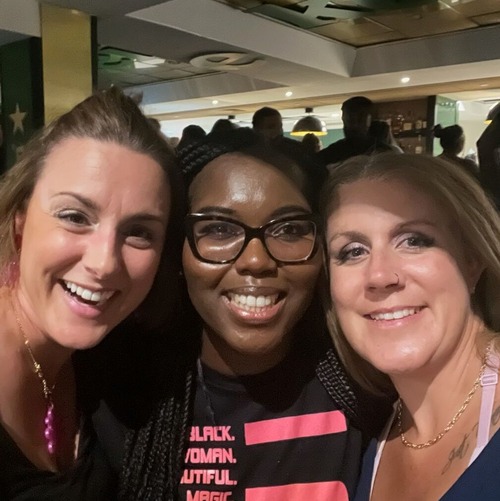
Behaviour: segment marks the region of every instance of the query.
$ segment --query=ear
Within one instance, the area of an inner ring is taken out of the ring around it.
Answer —
[[[474,294],[476,286],[482,274],[485,269],[485,266],[479,262],[477,258],[472,258],[472,257],[466,260],[466,273],[465,277],[469,290],[470,294]]]

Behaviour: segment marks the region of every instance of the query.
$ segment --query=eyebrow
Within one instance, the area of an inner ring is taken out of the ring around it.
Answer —
[[[409,221],[405,221],[397,225],[391,232],[391,234],[397,234],[405,230],[414,226],[418,226],[422,225],[429,226],[435,228],[436,224],[430,220],[424,219],[416,219]],[[356,231],[344,231],[333,234],[328,240],[328,243],[330,243],[334,240],[340,237],[345,237],[352,240],[366,240],[366,235],[360,232]]]
[[[69,196],[77,200],[88,209],[94,211],[99,211],[101,207],[94,202],[94,201],[89,198],[77,193],[67,191],[63,191],[57,193],[53,195],[53,199],[60,196]],[[146,212],[139,212],[131,215],[126,219],[129,221],[147,221],[158,222],[165,225],[164,217],[154,214]]]
[[[306,208],[302,206],[294,205],[287,205],[279,208],[275,210],[270,214],[270,218],[274,219],[278,217],[288,215],[294,213],[306,214],[310,214],[312,212]],[[205,214],[210,215],[208,214],[220,215],[233,216],[237,215],[237,211],[226,207],[216,206],[207,206],[199,209],[195,213]]]
[[[416,219],[414,220],[406,221],[396,226],[395,231],[396,232],[402,231],[408,227],[419,225],[429,226],[435,228],[436,226],[435,222],[432,221],[427,219]]]

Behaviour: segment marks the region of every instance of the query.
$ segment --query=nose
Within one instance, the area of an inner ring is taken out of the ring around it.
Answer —
[[[245,249],[235,262],[235,266],[240,274],[247,274],[256,276],[269,275],[274,275],[278,267],[277,263],[268,253],[262,241],[257,238],[253,238],[248,243]]]
[[[372,252],[368,261],[366,271],[366,283],[367,289],[371,291],[397,289],[404,286],[404,275],[398,264],[397,258],[386,253],[378,253]]]
[[[121,267],[121,263],[122,259],[119,250],[119,245],[115,233],[110,231],[96,231],[89,240],[82,260],[86,270],[92,275],[98,279],[102,280],[108,278],[117,272]]]

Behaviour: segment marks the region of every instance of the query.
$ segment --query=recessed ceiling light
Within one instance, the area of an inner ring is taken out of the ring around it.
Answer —
[[[212,104],[215,105],[216,105],[220,102],[217,100],[212,100]]]
[[[285,94],[286,97],[291,97],[293,94],[293,92],[291,91],[287,91]]]
[[[406,76],[401,78],[401,83],[405,84],[409,82],[410,81],[410,77]]]

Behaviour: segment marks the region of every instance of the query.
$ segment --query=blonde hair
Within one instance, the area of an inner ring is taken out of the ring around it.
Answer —
[[[155,160],[163,169],[170,188],[170,200],[171,210],[164,249],[158,273],[146,303],[152,303],[151,296],[159,303],[158,295],[163,303],[170,294],[168,287],[170,275],[179,273],[175,269],[178,260],[176,254],[180,255],[180,243],[182,239],[182,229],[180,225],[184,214],[184,191],[180,172],[176,164],[175,155],[165,140],[143,114],[134,101],[116,87],[100,92],[88,98],[38,132],[26,146],[19,161],[0,178],[0,270],[7,271],[16,260],[18,251],[15,240],[15,215],[25,210],[49,155],[53,148],[68,138],[89,138],[107,142],[113,142],[148,156]],[[158,311],[165,310],[164,304],[155,307]]]
[[[471,300],[473,310],[483,321],[487,328],[496,333],[500,330],[500,218],[491,201],[477,182],[455,165],[426,155],[384,153],[374,156],[363,156],[355,157],[336,167],[323,187],[321,198],[321,210],[324,226],[332,213],[337,209],[339,202],[338,196],[340,187],[363,179],[403,181],[435,200],[447,213],[456,225],[466,255],[474,259],[484,268]],[[329,329],[340,356],[353,378],[366,388],[377,393],[390,391],[392,387],[389,378],[360,357],[349,345],[341,328],[330,297],[324,298],[327,303],[327,315]]]

